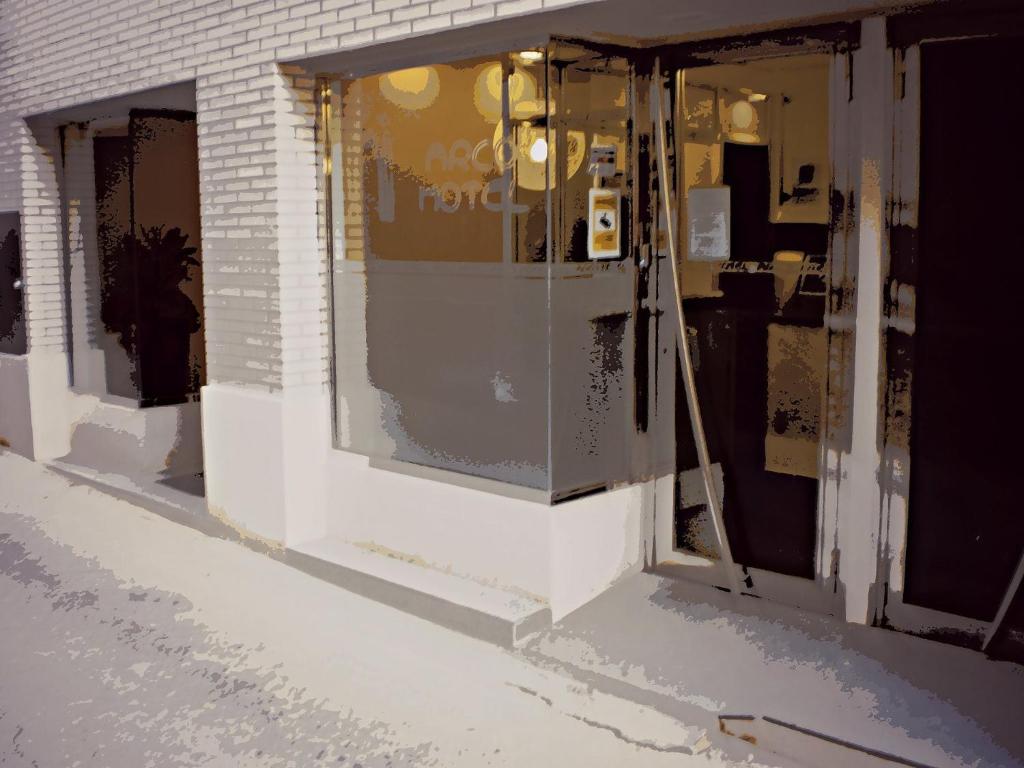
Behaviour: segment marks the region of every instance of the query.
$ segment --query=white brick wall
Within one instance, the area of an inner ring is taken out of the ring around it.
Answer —
[[[20,149],[21,214],[24,290],[29,350],[65,351],[65,325],[64,240],[58,177],[60,148],[56,132],[45,128],[33,131],[22,121],[16,127],[15,145]]]
[[[328,378],[324,267],[317,248],[312,78],[293,66],[279,67],[280,62],[566,4],[562,0],[5,0],[0,3],[0,208],[19,208],[23,211],[30,349],[64,349],[62,224],[56,186],[58,147],[52,128],[31,135],[24,117],[178,82],[196,81],[199,133],[209,382],[235,383],[274,390],[286,386],[323,385]]]

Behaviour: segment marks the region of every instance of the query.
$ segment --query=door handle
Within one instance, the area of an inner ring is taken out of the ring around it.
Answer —
[[[651,250],[650,244],[645,244],[640,245],[640,253],[641,257],[638,265],[640,270],[645,271],[649,269],[651,262],[650,256]]]

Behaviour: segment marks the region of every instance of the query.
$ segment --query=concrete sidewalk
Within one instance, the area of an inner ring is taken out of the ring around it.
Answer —
[[[713,727],[722,712],[774,718],[834,738],[928,766],[1023,766],[1024,758],[1024,668],[967,649],[882,629],[850,624],[751,597],[736,598],[715,589],[644,572],[615,587],[526,644],[521,651],[546,668],[562,671],[597,688],[689,722]],[[812,757],[810,749],[800,756],[807,765],[832,766],[826,756]]]
[[[7,452],[0,457],[0,763],[47,766],[354,766],[561,766],[840,765],[834,753],[803,752],[801,763],[718,732],[719,713],[766,715],[931,766],[1018,766],[1024,753],[1024,670],[968,651],[880,630],[850,626],[744,597],[738,606],[727,595],[647,574],[636,575],[514,651],[503,650],[350,593],[240,545],[182,526]]]
[[[212,538],[69,479],[7,452],[0,461],[0,763],[17,766],[301,766],[632,766],[735,765],[749,755],[746,743],[725,754],[698,729],[648,707],[591,689],[563,674],[537,667],[521,656],[359,597],[230,541]]]

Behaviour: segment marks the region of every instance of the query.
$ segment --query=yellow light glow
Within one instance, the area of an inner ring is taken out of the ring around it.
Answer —
[[[730,112],[731,121],[734,128],[744,131],[752,126],[755,122],[756,114],[750,104],[744,101],[737,101],[732,106]]]
[[[778,251],[774,253],[774,260],[778,262],[789,263],[801,263],[804,258],[804,252],[796,251]]]
[[[548,145],[545,139],[541,138],[537,138],[530,147],[529,156],[532,161],[538,163],[542,163],[547,159],[548,153]]]
[[[544,103],[537,99],[523,99],[511,105],[511,113],[513,118],[520,119],[526,119],[539,116],[543,114]]]
[[[521,51],[518,55],[521,60],[527,63],[535,63],[541,61],[544,56],[543,51],[527,50],[525,51]]]
[[[491,63],[482,67],[477,77],[474,88],[474,103],[478,111],[490,122],[497,122],[501,120],[502,112],[502,83],[503,71],[500,63]],[[532,107],[538,103],[537,83],[533,76],[521,68],[516,68],[509,77],[508,84],[510,111],[514,116],[522,112],[520,105]]]
[[[556,184],[555,164],[559,162],[555,147],[547,143],[545,127],[524,123],[517,126],[512,135],[512,145],[503,149],[503,125],[499,122],[494,132],[493,145],[496,158],[508,158],[508,162],[514,162],[516,181],[520,188],[535,191],[544,191],[549,184],[553,189]],[[567,178],[572,178],[581,169],[584,159],[587,135],[582,131],[569,130],[566,136],[567,157],[565,173]],[[553,169],[549,180],[547,171],[549,164]]]
[[[432,67],[414,67],[385,74],[379,77],[379,85],[382,95],[389,101],[401,108],[412,111],[423,109],[431,105],[436,99],[440,90],[440,81],[436,70]]]

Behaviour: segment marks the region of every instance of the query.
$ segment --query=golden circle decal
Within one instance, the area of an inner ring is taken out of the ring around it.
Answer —
[[[434,103],[440,93],[440,80],[435,67],[415,67],[384,74],[379,77],[379,85],[382,95],[389,101],[400,108],[410,111],[417,111],[428,107]]]

